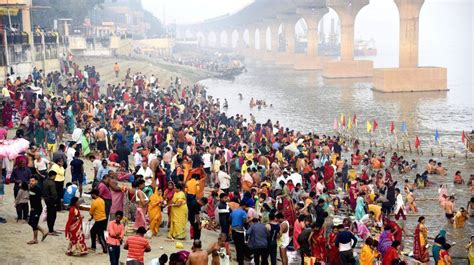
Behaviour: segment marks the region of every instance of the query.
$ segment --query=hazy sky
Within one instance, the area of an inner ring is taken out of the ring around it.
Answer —
[[[163,19],[163,14],[165,14],[165,19],[166,23],[175,22],[179,24],[197,22],[207,19],[235,12],[253,2],[253,0],[142,0],[143,6],[150,11],[155,14],[158,18]]]
[[[474,85],[474,54],[473,50],[474,44],[474,0],[426,0],[420,15],[420,65],[441,66],[446,67],[457,66],[463,69],[462,73],[449,71],[450,80],[456,80],[461,83]],[[376,67],[398,67],[399,23],[398,11],[393,0],[371,0],[369,5],[363,8],[357,16],[355,28],[355,38],[374,39],[378,50],[378,55],[374,62]],[[253,2],[253,0],[142,0],[144,7],[161,19],[163,18],[163,10],[165,6],[166,22],[182,24],[196,22],[235,12]],[[330,16],[336,16],[333,11],[326,18],[326,33],[330,30]]]

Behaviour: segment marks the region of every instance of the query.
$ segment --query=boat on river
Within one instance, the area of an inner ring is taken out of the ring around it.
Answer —
[[[240,67],[235,67],[223,70],[218,74],[214,77],[218,79],[229,80],[234,80],[236,76],[240,75],[242,73],[247,70],[246,69],[245,66],[238,66]]]

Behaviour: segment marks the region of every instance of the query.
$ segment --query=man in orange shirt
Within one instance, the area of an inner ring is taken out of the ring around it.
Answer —
[[[95,251],[96,247],[96,238],[98,237],[101,245],[103,249],[103,253],[107,253],[106,242],[105,243],[104,232],[107,227],[107,220],[105,210],[105,203],[103,199],[99,196],[99,192],[96,188],[91,191],[91,196],[93,200],[89,212],[91,216],[90,220],[94,219],[95,222],[91,229],[90,233],[91,241],[91,251]]]
[[[149,252],[152,250],[148,241],[144,236],[147,230],[143,227],[139,227],[137,230],[136,235],[132,236],[129,237],[126,241],[124,247],[124,249],[128,250],[127,261],[127,265],[129,261],[136,262],[133,264],[138,264],[143,265],[144,263],[144,254],[145,252]]]
[[[120,67],[120,65],[116,62],[114,65],[114,71],[117,79],[119,77]]]
[[[117,211],[115,215],[116,216],[115,220],[110,221],[108,225],[108,236],[107,241],[108,249],[110,260],[110,265],[118,265],[120,257],[120,245],[122,244],[125,232],[124,226],[121,222],[123,215],[123,211]]]

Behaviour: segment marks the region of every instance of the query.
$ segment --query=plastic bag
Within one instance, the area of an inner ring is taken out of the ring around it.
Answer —
[[[87,176],[84,172],[83,181],[82,185],[85,186],[88,184],[87,181]]]
[[[148,230],[145,235],[146,238],[151,239],[153,236],[153,232],[150,230]]]
[[[94,220],[90,220],[92,221],[83,221],[83,230],[85,239],[89,239],[90,237],[90,231],[92,227],[94,224]]]
[[[45,206],[42,211],[40,218],[41,222],[46,222],[47,220],[47,207]]]

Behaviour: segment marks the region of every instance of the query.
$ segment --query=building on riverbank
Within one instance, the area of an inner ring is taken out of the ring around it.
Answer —
[[[32,68],[42,69],[46,72],[57,70],[60,68],[59,57],[65,50],[60,35],[56,32],[47,32],[39,28],[33,30],[30,11],[32,7],[32,0],[0,0],[0,73],[0,82],[4,79],[7,74],[19,76],[25,76],[31,73]]]

